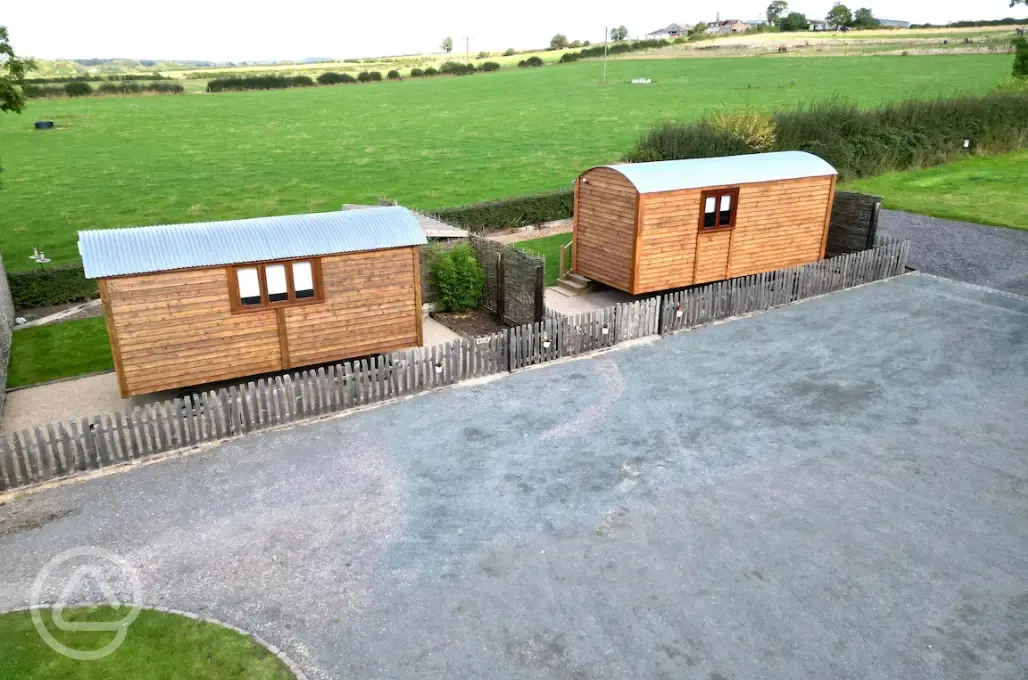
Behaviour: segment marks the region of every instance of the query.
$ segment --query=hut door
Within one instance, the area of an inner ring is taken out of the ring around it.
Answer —
[[[693,283],[701,283],[728,278],[728,267],[732,233],[734,226],[738,189],[723,190],[703,192],[701,196],[701,207],[700,222],[697,235],[694,277]]]

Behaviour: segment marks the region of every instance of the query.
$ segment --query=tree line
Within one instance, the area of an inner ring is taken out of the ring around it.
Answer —
[[[881,24],[870,8],[864,7],[858,9],[854,12],[841,2],[837,2],[829,11],[824,20],[826,24],[838,29],[844,28],[865,29],[876,27]],[[794,11],[790,12],[788,2],[784,0],[773,0],[769,5],[766,11],[768,24],[786,32],[791,31],[807,31],[812,21],[803,13]]]

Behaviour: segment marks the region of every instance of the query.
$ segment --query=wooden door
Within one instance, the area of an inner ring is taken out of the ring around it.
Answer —
[[[738,195],[738,188],[704,191],[701,196],[701,209],[696,244],[696,252],[694,262],[694,284],[727,279],[729,258],[733,233]]]

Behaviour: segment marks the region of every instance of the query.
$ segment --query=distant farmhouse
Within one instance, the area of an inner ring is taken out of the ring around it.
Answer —
[[[693,25],[686,23],[671,23],[668,26],[646,34],[647,39],[673,39],[686,36]]]
[[[736,33],[743,33],[750,27],[746,22],[739,20],[729,19],[727,20],[718,20],[709,24],[706,32],[709,34],[716,34],[718,35]]]

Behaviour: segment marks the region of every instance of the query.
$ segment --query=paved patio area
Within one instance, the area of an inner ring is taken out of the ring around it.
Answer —
[[[112,550],[135,565],[146,602],[209,614],[257,633],[286,650],[314,678],[580,679],[667,678],[905,678],[1025,678],[1028,657],[1028,302],[926,277],[910,275],[577,361],[563,362],[294,429],[248,437],[209,450],[26,496],[0,507],[0,608],[23,605],[40,566],[63,550],[87,544]]]

